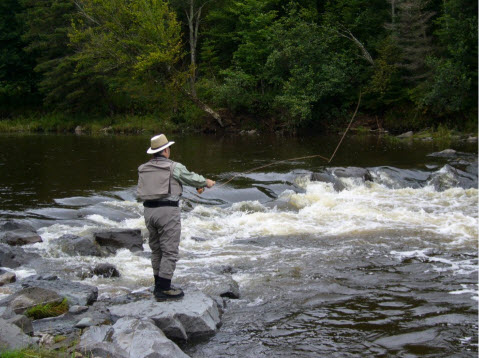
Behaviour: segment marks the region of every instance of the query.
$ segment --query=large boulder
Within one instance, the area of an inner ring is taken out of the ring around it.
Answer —
[[[143,251],[143,241],[140,229],[129,229],[125,230],[118,230],[99,232],[93,234],[97,243],[111,253],[115,253],[119,249],[126,248],[133,252]]]
[[[175,339],[185,340],[208,336],[215,334],[218,326],[220,325],[220,314],[216,302],[210,297],[195,288],[192,287],[185,290],[185,296],[181,300],[175,301],[157,302],[152,298],[144,299],[124,304],[114,305],[109,307],[113,319],[116,320],[128,316],[135,317],[141,319],[152,319],[155,323],[165,334],[168,338]]]
[[[25,334],[19,327],[12,323],[10,323],[0,317],[0,351],[6,349],[11,350],[15,350],[19,349],[26,348],[34,344],[34,339]]]
[[[56,243],[64,253],[73,256],[102,256],[101,250],[98,246],[93,240],[86,237],[80,237],[75,235],[67,234],[57,239]]]
[[[175,343],[166,338],[164,334],[155,324],[152,320],[130,317],[126,317],[118,320],[113,326],[104,325],[97,327],[92,327],[85,331],[76,349],[89,356],[102,357],[128,358],[132,357],[139,358],[188,358]]]
[[[5,267],[12,268],[16,268],[20,266],[24,265],[30,262],[35,259],[39,259],[40,255],[32,253],[27,253],[20,247],[13,247],[6,244],[0,243],[0,266]]]
[[[28,309],[34,307],[38,305],[42,305],[54,303],[61,303],[63,299],[59,294],[54,291],[42,288],[36,287],[28,287],[30,288],[25,288],[11,295],[0,301],[0,306],[6,306],[12,309],[16,314],[23,313]]]
[[[38,275],[32,276],[23,279],[14,285],[20,284],[22,288],[37,287],[57,292],[61,296],[67,298],[69,305],[91,305],[97,300],[98,294],[98,288],[93,286],[67,280],[61,279],[55,276],[51,277]]]

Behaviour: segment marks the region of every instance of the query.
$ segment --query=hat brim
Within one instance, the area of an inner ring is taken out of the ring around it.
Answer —
[[[171,141],[166,144],[158,148],[152,149],[151,147],[147,150],[147,154],[153,154],[161,151],[167,148],[175,143],[174,141]]]

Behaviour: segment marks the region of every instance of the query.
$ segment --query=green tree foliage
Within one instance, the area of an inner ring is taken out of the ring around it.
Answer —
[[[130,106],[141,107],[151,103],[145,99],[156,101],[166,100],[165,90],[172,89],[184,80],[184,74],[175,70],[175,65],[180,59],[182,48],[179,23],[166,2],[161,0],[141,0],[132,2],[127,0],[84,0],[77,3],[81,15],[73,24],[70,40],[75,52],[73,57],[76,62],[76,73],[101,79],[107,91],[117,104],[124,100],[131,101]],[[140,93],[142,98],[136,97]]]
[[[0,103],[1,113],[6,114],[6,110],[12,110],[18,106],[27,106],[35,101],[36,83],[37,79],[33,71],[34,61],[22,50],[27,44],[22,40],[22,36],[25,25],[20,15],[24,10],[23,6],[16,0],[4,0],[0,2]]]
[[[3,117],[13,112],[12,108],[28,107],[26,102],[42,96],[43,104],[39,109],[107,114],[128,113],[144,114],[161,112],[180,122],[180,116],[198,119],[206,113],[222,123],[216,112],[199,100],[204,99],[226,113],[248,116],[259,124],[263,121],[291,128],[328,126],[348,118],[357,101],[359,90],[363,93],[361,112],[367,116],[385,116],[400,111],[395,128],[407,129],[410,118],[427,118],[423,125],[447,123],[461,127],[468,120],[477,118],[477,1],[464,0],[259,0],[5,0],[0,3],[0,103]],[[202,112],[195,109],[183,99],[188,97]]]

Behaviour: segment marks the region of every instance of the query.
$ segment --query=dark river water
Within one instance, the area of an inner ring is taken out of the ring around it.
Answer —
[[[477,143],[398,142],[379,137],[348,136],[330,165],[320,158],[291,161],[242,175],[226,185],[207,190],[201,197],[193,188],[186,188],[182,205],[182,231],[181,254],[174,280],[179,286],[193,284],[207,292],[226,282],[236,281],[240,287],[241,299],[228,301],[219,333],[208,340],[182,345],[183,350],[192,357],[478,357],[478,224]],[[29,222],[37,229],[44,242],[26,248],[41,254],[49,264],[41,267],[21,267],[15,270],[19,278],[46,271],[72,279],[81,267],[101,262],[113,263],[123,276],[118,279],[89,278],[83,281],[98,286],[101,300],[150,286],[153,281],[149,259],[123,250],[109,258],[81,257],[72,260],[58,248],[56,240],[65,233],[87,237],[99,229],[140,228],[147,237],[140,204],[136,200],[137,167],[148,159],[149,136],[0,135],[0,221],[12,219]],[[339,140],[338,136],[293,138],[254,136],[179,136],[168,136],[177,143],[172,146],[172,159],[183,163],[189,169],[221,183],[238,174],[274,161],[317,154],[329,157]],[[312,172],[334,179],[335,183],[310,180]],[[351,167],[368,169],[368,177],[353,175]],[[449,147],[458,152],[430,156]],[[145,240],[145,252],[150,250]]]

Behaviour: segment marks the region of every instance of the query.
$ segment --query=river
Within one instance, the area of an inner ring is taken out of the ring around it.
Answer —
[[[239,283],[241,298],[227,302],[222,325],[217,334],[209,340],[184,344],[181,348],[193,357],[477,357],[478,347],[478,226],[477,143],[447,143],[397,141],[374,136],[348,136],[331,164],[319,158],[286,162],[239,177],[226,185],[207,190],[200,197],[193,188],[186,188],[182,205],[182,229],[181,254],[174,280],[178,286],[193,284],[207,292],[227,276]],[[140,228],[146,236],[141,205],[135,199],[138,165],[148,160],[149,136],[0,135],[0,220],[24,220],[36,228],[44,241],[26,248],[42,255],[48,264],[41,267],[21,267],[15,271],[19,278],[45,271],[72,279],[86,266],[101,262],[113,263],[119,270],[122,278],[108,279],[93,277],[83,281],[99,287],[99,300],[151,286],[152,280],[149,258],[122,250],[109,258],[81,257],[72,260],[54,243],[64,233],[87,236],[100,229],[121,228]],[[172,159],[183,163],[191,170],[221,182],[248,170],[274,161],[317,154],[329,156],[340,138],[336,136],[292,138],[256,136],[172,136]],[[371,180],[347,176],[338,179],[338,167],[356,167],[367,169]],[[331,183],[310,180],[312,172],[332,175],[340,185],[339,189]],[[458,151],[450,156],[429,156],[448,148]]]

